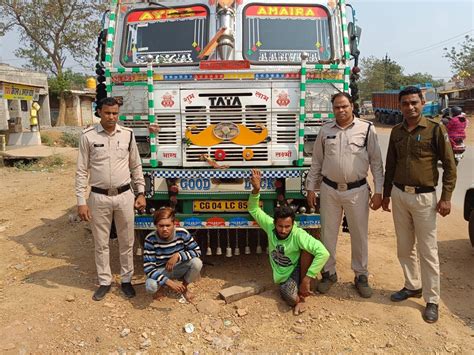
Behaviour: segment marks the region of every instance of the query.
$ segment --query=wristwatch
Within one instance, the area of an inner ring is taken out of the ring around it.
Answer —
[[[139,195],[144,196],[145,196],[143,192],[138,192],[140,193],[137,193],[136,197],[141,196]]]

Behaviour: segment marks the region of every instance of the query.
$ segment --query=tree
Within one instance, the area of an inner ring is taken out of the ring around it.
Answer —
[[[73,72],[69,69],[66,69],[61,77],[57,77],[53,76],[48,79],[49,91],[54,94],[59,95],[62,93],[66,93],[73,89],[80,89],[85,87],[86,83],[86,76],[82,74]]]
[[[434,87],[441,86],[444,82],[441,80],[435,80],[429,73],[417,73],[405,75],[401,66],[386,55],[384,59],[379,59],[372,56],[370,57],[361,59],[361,78],[359,85],[362,100],[371,100],[371,96],[373,92],[389,90],[398,90],[402,86],[417,84],[431,83]]]
[[[408,86],[406,85],[419,84],[429,83],[434,87],[438,87],[443,85],[445,81],[441,80],[435,80],[431,74],[425,73],[413,73],[415,74],[404,75],[403,78],[403,84],[401,85]]]
[[[57,125],[64,125],[66,107],[65,94],[68,89],[67,79],[69,75],[65,75],[65,61],[70,56],[78,63],[83,65],[95,55],[93,47],[97,35],[100,29],[99,17],[104,5],[97,5],[98,2],[87,0],[34,0],[30,1],[18,0],[0,0],[0,12],[2,13],[4,22],[0,27],[2,34],[13,28],[19,29],[22,48],[16,51],[16,56],[27,59],[29,68],[48,72],[56,78],[58,84],[57,89],[60,104],[58,121]]]
[[[382,91],[392,89],[398,89],[403,81],[403,68],[398,64],[387,56],[381,60],[371,55],[371,57],[361,59],[361,79],[359,84],[361,95],[360,94],[362,100],[371,100],[371,92]]]
[[[462,78],[473,77],[474,73],[474,38],[468,35],[466,35],[463,42],[461,44],[459,49],[453,46],[448,51],[448,48],[444,48],[445,53],[444,56],[450,60],[451,64],[453,73],[460,76]]]

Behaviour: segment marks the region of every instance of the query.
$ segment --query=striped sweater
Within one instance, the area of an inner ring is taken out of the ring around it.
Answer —
[[[162,286],[167,282],[168,278],[164,275],[162,273],[168,260],[176,253],[179,253],[179,262],[184,262],[196,257],[201,257],[201,251],[199,246],[187,230],[182,228],[175,228],[175,235],[169,240],[163,240],[157,236],[156,231],[153,232],[147,235],[144,242],[144,271],[148,278],[151,278],[155,280]]]

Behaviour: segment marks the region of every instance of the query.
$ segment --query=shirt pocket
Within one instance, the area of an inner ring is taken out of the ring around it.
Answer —
[[[106,146],[104,145],[106,144],[97,143],[93,143],[91,149],[91,158],[96,161],[100,161],[106,159],[108,155]]]
[[[128,145],[123,144],[119,143],[117,146],[117,155],[118,159],[128,159]]]
[[[336,139],[325,139],[324,144],[324,150],[326,155],[336,155],[337,153],[337,143]]]
[[[395,137],[393,141],[397,155],[397,158],[400,159],[406,156],[406,140],[402,137]]]
[[[419,158],[432,157],[433,153],[432,145],[430,140],[424,140],[426,141],[415,142],[413,147],[414,155]]]
[[[348,149],[354,154],[360,154],[365,152],[366,150],[365,141],[365,137],[353,137],[349,139]]]

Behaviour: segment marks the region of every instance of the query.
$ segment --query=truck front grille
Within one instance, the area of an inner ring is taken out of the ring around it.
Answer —
[[[184,124],[183,131],[188,127],[192,127],[191,132],[195,134],[199,133],[205,129],[210,125],[215,125],[224,122],[231,122],[238,125],[241,124],[254,131],[259,133],[260,129],[257,125],[262,125],[268,128],[271,135],[271,126],[269,108],[265,105],[246,105],[243,107],[225,107],[203,106],[186,106],[184,110],[183,117]],[[194,163],[201,162],[200,158],[203,153],[214,158],[214,153],[217,149],[221,149],[225,151],[226,155],[225,163],[234,162],[241,162],[245,161],[242,154],[243,150],[248,147],[237,146],[231,142],[226,141],[212,147],[198,147],[192,145],[186,148],[185,161]],[[257,161],[264,162],[269,159],[268,154],[269,147],[267,141],[256,145],[250,146],[254,153],[252,161]]]

